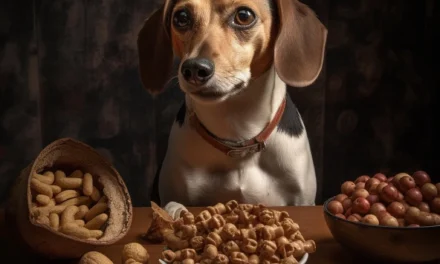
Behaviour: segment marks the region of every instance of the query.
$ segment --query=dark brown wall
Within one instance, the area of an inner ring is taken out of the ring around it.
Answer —
[[[148,205],[151,184],[157,165],[165,154],[169,129],[183,97],[179,90],[169,90],[154,99],[142,88],[138,78],[137,63],[136,36],[144,20],[162,1],[134,0],[129,1],[113,0],[24,0],[20,1],[1,1],[0,9],[0,202],[6,197],[8,188],[20,170],[28,164],[44,146],[61,137],[75,137],[93,146],[110,159],[124,178],[136,205]],[[437,155],[435,151],[438,118],[433,113],[437,101],[438,67],[434,65],[435,43],[432,38],[439,24],[439,5],[432,1],[390,1],[310,0],[305,2],[312,7],[329,30],[328,48],[325,67],[321,76],[315,84],[304,89],[289,88],[289,91],[303,116],[311,143],[319,185],[318,201],[335,194],[341,182],[364,173],[372,173],[380,170],[391,173],[406,170],[425,169],[433,175],[438,175]]]

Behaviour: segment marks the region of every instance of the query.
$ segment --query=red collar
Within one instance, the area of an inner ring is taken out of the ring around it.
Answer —
[[[274,117],[259,134],[255,137],[251,139],[241,142],[239,146],[233,146],[224,142],[217,138],[210,132],[206,129],[197,117],[193,111],[190,117],[190,123],[196,130],[201,137],[210,144],[214,147],[222,152],[227,155],[234,158],[243,158],[247,156],[261,151],[265,149],[267,140],[279,123],[284,112],[286,104],[286,98],[284,98],[277,111]]]

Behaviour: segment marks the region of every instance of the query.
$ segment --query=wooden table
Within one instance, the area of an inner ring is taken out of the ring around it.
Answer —
[[[326,225],[323,215],[322,205],[313,207],[285,207],[281,209],[287,211],[294,220],[300,225],[301,231],[306,239],[313,239],[317,244],[317,252],[311,254],[309,259],[308,264],[320,264],[371,263],[373,262],[365,262],[345,251],[333,238]],[[150,245],[139,237],[147,232],[151,218],[151,208],[134,208],[134,216],[131,229],[125,238],[124,238],[115,245],[97,250],[105,254],[117,264],[121,263],[120,256],[123,245],[127,243],[136,241],[143,244],[149,252],[151,256],[151,264],[157,264],[164,245]],[[0,263],[46,263],[75,263],[78,261],[48,261],[29,254],[18,248],[13,248],[7,240],[5,233],[6,228],[4,224],[4,218],[2,212],[0,215],[0,255],[7,256],[15,260],[11,262],[4,262],[0,260]],[[201,211],[201,208],[189,208],[190,211],[196,214]]]

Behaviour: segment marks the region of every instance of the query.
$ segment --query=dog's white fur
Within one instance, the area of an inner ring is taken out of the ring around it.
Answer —
[[[186,210],[185,206],[205,206],[234,199],[244,203],[261,203],[271,206],[302,205],[315,205],[316,183],[315,171],[307,134],[305,128],[299,137],[293,137],[283,132],[274,130],[267,142],[267,147],[263,152],[255,154],[246,159],[236,159],[229,157],[213,147],[200,136],[190,125],[188,111],[182,126],[175,122],[171,131],[167,151],[159,177],[159,190],[162,206],[175,218],[179,218],[181,210]],[[273,66],[262,76],[249,82],[248,86],[239,93],[219,103],[211,104],[199,102],[187,94],[185,99],[188,110],[196,113],[199,119],[207,129],[220,138],[242,140],[254,137],[263,130],[266,125],[274,116],[286,93],[286,85],[278,76]]]

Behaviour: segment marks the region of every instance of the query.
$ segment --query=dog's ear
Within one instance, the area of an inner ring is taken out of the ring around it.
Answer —
[[[313,83],[318,77],[322,69],[327,36],[327,30],[310,8],[297,0],[275,0],[278,10],[279,28],[274,50],[274,60],[275,68],[279,76],[286,84],[296,87],[304,87]]]
[[[172,7],[171,0],[168,0],[162,7],[157,10],[145,21],[143,26],[138,35],[137,43],[139,60],[139,69],[141,80],[143,85],[150,93],[154,95],[162,92],[165,87],[167,82],[170,80],[173,67],[173,51],[169,33],[169,17]]]

